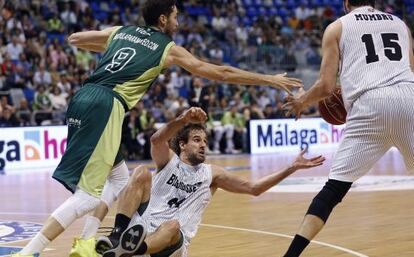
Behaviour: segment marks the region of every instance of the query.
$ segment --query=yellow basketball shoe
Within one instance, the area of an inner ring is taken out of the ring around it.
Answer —
[[[80,238],[75,238],[70,252],[69,257],[99,257],[98,253],[95,251],[95,247],[96,239],[93,237],[87,240]]]

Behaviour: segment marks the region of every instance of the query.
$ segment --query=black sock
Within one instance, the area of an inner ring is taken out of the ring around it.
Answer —
[[[300,256],[300,255],[310,242],[309,240],[297,234],[296,234],[288,250],[284,256],[285,257],[296,257]]]
[[[148,247],[145,241],[144,241],[137,250],[136,249],[135,255],[144,255],[146,252]]]
[[[123,214],[118,213],[116,216],[115,221],[115,228],[119,228],[119,231],[116,231],[121,233],[126,230],[131,220],[132,219]]]
[[[138,214],[141,216],[143,215],[149,204],[149,201],[145,202],[144,202],[140,204],[137,210]]]

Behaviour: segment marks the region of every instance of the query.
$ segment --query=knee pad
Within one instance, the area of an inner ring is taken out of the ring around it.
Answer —
[[[109,208],[110,208],[112,203],[117,199],[120,193],[124,188],[127,184],[129,179],[129,171],[127,166],[125,162],[124,161],[116,167],[112,169],[112,170],[108,176],[102,192],[101,199],[107,206]]]
[[[91,195],[80,189],[77,189],[76,192],[54,211],[51,216],[59,222],[65,230],[69,226],[77,219],[83,216],[91,211],[96,208],[99,204],[100,200],[96,197]]]
[[[353,182],[345,182],[329,179],[323,188],[316,196],[313,200],[307,212],[309,214],[316,216],[320,218],[325,222],[326,222],[329,216],[333,209],[338,203],[342,201],[343,198],[349,190]]]

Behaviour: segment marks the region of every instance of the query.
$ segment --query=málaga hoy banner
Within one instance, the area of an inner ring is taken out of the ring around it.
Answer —
[[[0,170],[10,171],[11,170],[27,170],[43,168],[53,168],[57,166],[66,148],[67,126],[47,126],[45,127],[29,127],[7,128],[0,128]]]
[[[293,119],[257,120],[250,121],[250,139],[251,153],[255,154],[264,153],[275,153],[289,151],[298,151],[299,148],[303,149],[307,147],[312,150],[337,146],[341,139],[344,133],[345,125],[336,126],[326,123],[322,118],[304,118],[296,121]]]

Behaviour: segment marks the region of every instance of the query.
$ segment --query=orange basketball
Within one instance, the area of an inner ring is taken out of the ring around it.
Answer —
[[[340,125],[345,123],[346,121],[347,112],[344,106],[344,104],[341,93],[341,88],[337,87],[332,95],[320,101],[318,105],[320,114],[323,119],[327,122],[334,125]]]

